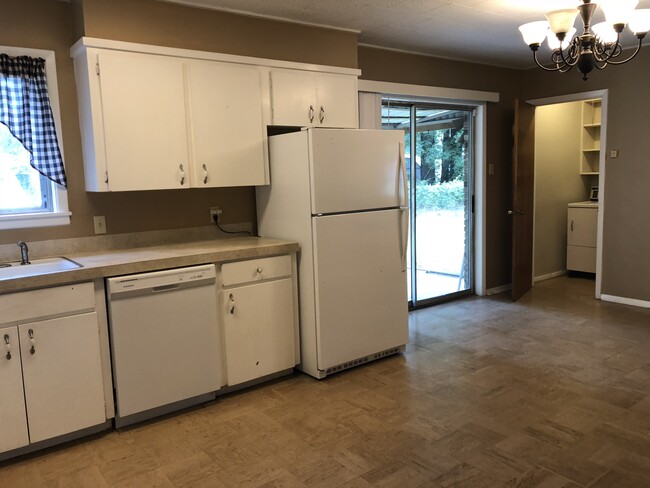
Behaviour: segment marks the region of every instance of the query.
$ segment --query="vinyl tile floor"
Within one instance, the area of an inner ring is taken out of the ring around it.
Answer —
[[[518,303],[511,303],[506,296],[474,297],[410,313],[411,342],[406,353],[349,370],[319,381],[300,373],[240,392],[226,395],[208,404],[136,426],[99,435],[0,464],[0,487],[325,487],[329,488],[438,487],[616,488],[650,487],[650,310],[596,301],[593,297],[594,281],[563,277],[540,283]]]

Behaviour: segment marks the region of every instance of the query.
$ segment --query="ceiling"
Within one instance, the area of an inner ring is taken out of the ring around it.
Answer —
[[[544,19],[544,12],[560,8],[569,8],[578,5],[578,0],[322,0],[162,0],[177,3],[296,22],[306,23],[359,31],[359,43],[437,56],[513,68],[525,68],[533,66],[532,55],[529,49],[524,43],[517,28],[523,23]],[[623,42],[629,46],[635,45],[635,37],[627,31]],[[650,8],[650,0],[640,0],[638,8]],[[596,13],[596,23],[605,20],[599,8]],[[542,60],[550,51],[544,45],[540,51]]]

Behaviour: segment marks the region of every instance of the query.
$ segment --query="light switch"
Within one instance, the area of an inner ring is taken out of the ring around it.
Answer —
[[[617,158],[619,154],[619,151],[617,150],[610,150],[610,158],[613,159]]]
[[[494,165],[493,163],[489,163],[488,166],[488,175],[494,175],[495,171]]]
[[[94,230],[95,234],[105,234],[106,232],[106,223],[105,216],[94,216],[93,218],[94,226]]]

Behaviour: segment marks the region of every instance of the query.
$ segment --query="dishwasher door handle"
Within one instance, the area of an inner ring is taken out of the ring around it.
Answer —
[[[157,292],[161,292],[178,289],[181,285],[177,283],[173,284],[157,286],[150,289],[155,293]]]

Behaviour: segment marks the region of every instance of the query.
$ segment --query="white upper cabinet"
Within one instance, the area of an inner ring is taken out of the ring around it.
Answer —
[[[358,128],[358,84],[356,76],[341,74],[318,73],[295,70],[271,70],[271,89],[272,125],[344,128]]]
[[[109,191],[165,189],[189,187],[188,152],[183,67],[182,62],[175,58],[111,51],[98,53],[99,79],[104,133],[105,177]]]
[[[189,120],[193,187],[212,187],[262,185],[269,183],[264,153],[265,125],[263,121],[262,102],[261,72],[257,67],[198,61],[187,64]]]
[[[358,128],[357,78],[360,72],[355,69],[306,65],[296,63],[97,39],[83,38],[70,49],[75,66],[86,187],[87,191],[118,191],[268,185],[269,180],[266,125],[279,125]]]

